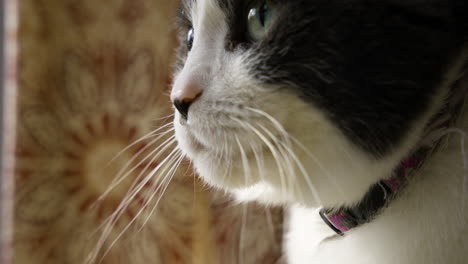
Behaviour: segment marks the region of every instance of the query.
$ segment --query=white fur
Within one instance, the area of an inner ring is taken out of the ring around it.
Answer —
[[[291,220],[290,229],[285,241],[289,263],[297,264],[316,263],[357,263],[362,264],[385,263],[402,263],[406,264],[419,263],[468,263],[467,214],[466,195],[463,191],[464,170],[461,153],[459,135],[454,134],[450,138],[450,143],[444,150],[435,154],[415,176],[414,181],[375,220],[356,229],[339,238],[324,240],[330,234],[330,230],[321,221],[317,212],[312,209],[295,208],[291,209]],[[461,125],[466,132],[468,128],[468,118]]]
[[[321,219],[316,209],[299,207],[295,206],[290,209],[289,231],[285,239],[285,247],[288,263],[295,264],[318,263],[349,263],[364,264],[379,263],[383,264],[398,263],[406,264],[419,263],[426,263],[430,264],[447,263],[461,264],[468,262],[468,241],[467,237],[468,209],[466,187],[468,172],[464,166],[468,159],[464,154],[468,152],[468,148],[464,141],[468,132],[468,113],[463,113],[456,126],[458,131],[451,130],[446,144],[436,153],[429,158],[421,169],[415,173],[409,184],[388,207],[373,221],[347,233],[344,237],[336,237]],[[455,77],[448,74],[446,85]],[[457,72],[459,65],[456,64],[453,72]],[[466,54],[461,56],[462,61],[466,60]],[[444,99],[439,97],[436,101]]]
[[[462,189],[463,169],[460,154],[460,142],[458,136],[452,136],[449,144],[442,152],[436,153],[418,173],[411,184],[374,220],[338,238],[320,220],[315,208],[322,206],[338,206],[355,203],[360,200],[372,184],[386,177],[410,151],[421,136],[428,121],[439,109],[446,96],[449,83],[445,83],[439,94],[433,98],[432,106],[411,128],[400,145],[384,158],[377,160],[349,142],[319,109],[299,99],[290,89],[272,92],[276,87],[264,87],[248,74],[249,62],[246,55],[238,52],[228,53],[224,49],[227,27],[224,16],[214,0],[199,0],[193,5],[191,14],[195,31],[195,40],[185,65],[175,80],[176,85],[184,79],[197,79],[204,88],[202,96],[191,105],[187,123],[177,114],[174,122],[179,146],[192,161],[197,171],[208,183],[234,193],[243,201],[258,200],[268,204],[283,204],[292,205],[289,232],[285,238],[285,251],[290,264],[321,263],[399,263],[403,264],[422,263],[464,263],[468,260],[466,232],[467,214],[462,214],[464,197]],[[282,129],[304,146],[293,143],[289,146],[299,162],[290,155],[275,154],[252,129],[245,129],[245,122],[257,128],[265,126],[279,141],[282,137]],[[250,107],[269,114],[275,121],[247,110]],[[284,177],[280,174],[277,160],[284,165]],[[465,131],[468,126],[466,117],[460,125]],[[234,121],[233,116],[243,120],[241,123]],[[259,169],[259,160],[265,161]]]

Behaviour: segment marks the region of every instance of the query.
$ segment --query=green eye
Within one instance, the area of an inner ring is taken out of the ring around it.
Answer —
[[[262,39],[266,35],[273,23],[277,15],[276,6],[272,0],[267,0],[265,1],[261,1],[259,5],[257,5],[249,10],[248,17],[248,32],[251,39],[256,41]]]
[[[187,33],[187,40],[186,38],[187,49],[190,51],[192,49],[194,37],[194,29],[192,28],[190,28]]]

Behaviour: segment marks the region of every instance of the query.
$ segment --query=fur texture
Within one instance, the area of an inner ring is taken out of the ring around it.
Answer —
[[[1,216],[1,221],[14,216],[14,228],[1,229],[0,233],[13,232],[14,242],[2,241],[2,250],[14,249],[13,261],[0,260],[2,264],[195,264],[244,264],[273,263],[280,253],[278,245],[282,238],[278,235],[272,237],[273,227],[281,223],[282,215],[279,210],[271,210],[271,217],[266,219],[264,208],[257,205],[232,206],[222,193],[203,187],[198,188],[186,162],[182,163],[170,182],[165,180],[173,175],[167,170],[152,174],[153,169],[163,162],[176,146],[175,141],[167,141],[166,135],[171,136],[172,126],[165,117],[173,112],[167,95],[175,41],[173,20],[178,1],[166,0],[114,0],[106,1],[84,0],[53,0],[47,1],[23,0],[18,13],[9,11],[8,17],[19,16],[20,32],[9,32],[8,38],[18,38],[19,57],[10,60],[18,60],[20,68],[8,75],[9,80],[19,79],[16,131],[2,130],[2,138],[17,136],[16,149],[8,153],[15,154],[15,164],[7,163],[15,168],[14,212],[10,212],[2,205],[0,209],[9,213]],[[176,167],[177,159],[164,163]],[[3,112],[4,116],[14,120],[14,116]],[[246,245],[239,249],[239,239]],[[9,96],[3,99],[15,104]],[[11,85],[7,92],[15,92]],[[9,0],[7,5],[17,3]]]
[[[179,146],[192,161],[199,174],[210,184],[237,194],[240,200],[259,200],[268,204],[284,204],[292,207],[289,230],[285,242],[285,250],[289,263],[465,263],[468,257],[464,249],[468,247],[463,223],[468,220],[464,212],[463,169],[459,138],[451,135],[448,144],[432,155],[397,198],[371,222],[352,231],[344,237],[335,237],[319,220],[315,208],[349,206],[359,202],[372,184],[389,176],[402,160],[414,150],[431,120],[451,98],[450,91],[465,63],[466,19],[461,10],[468,10],[467,5],[459,1],[346,1],[272,1],[277,14],[272,26],[262,39],[254,41],[247,35],[247,17],[249,9],[263,1],[199,0],[184,2],[180,18],[182,46],[179,51],[179,63],[172,94],[175,101],[187,89],[195,87],[201,92],[184,115],[177,113],[174,121]],[[194,40],[184,47],[189,29],[193,28]],[[463,116],[457,125],[466,133],[467,117]]]

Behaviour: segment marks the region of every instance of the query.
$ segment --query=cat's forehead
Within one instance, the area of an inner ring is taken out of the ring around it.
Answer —
[[[183,7],[183,11],[188,15],[192,16],[195,15],[199,16],[203,13],[209,11],[213,11],[213,9],[215,9],[220,10],[222,6],[226,6],[221,2],[228,2],[228,0],[221,0],[223,1],[217,0],[184,0],[182,5]]]
[[[240,4],[243,4],[247,1],[243,0],[183,0],[183,6],[187,11],[193,9],[191,8],[200,7],[207,7],[211,6],[212,7],[216,7],[224,9],[227,9],[232,8]]]
[[[255,0],[183,0],[182,5],[183,11],[189,20],[194,21],[204,16],[212,15],[213,12],[219,12],[223,13],[225,18],[227,18],[242,10],[247,6],[252,4]]]
[[[207,26],[214,26],[218,23],[226,19],[226,15],[229,11],[230,2],[235,2],[235,0],[184,0],[182,6],[182,15],[196,28],[201,28]]]

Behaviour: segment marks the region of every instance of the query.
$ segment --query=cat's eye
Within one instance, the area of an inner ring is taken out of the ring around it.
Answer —
[[[249,10],[248,15],[248,33],[250,38],[255,41],[262,39],[267,33],[270,29],[277,16],[277,12],[276,8],[275,1],[271,0],[265,0],[256,5]]]
[[[194,37],[194,29],[192,28],[190,28],[187,33],[187,36],[186,41],[187,47],[189,51],[192,49]]]

